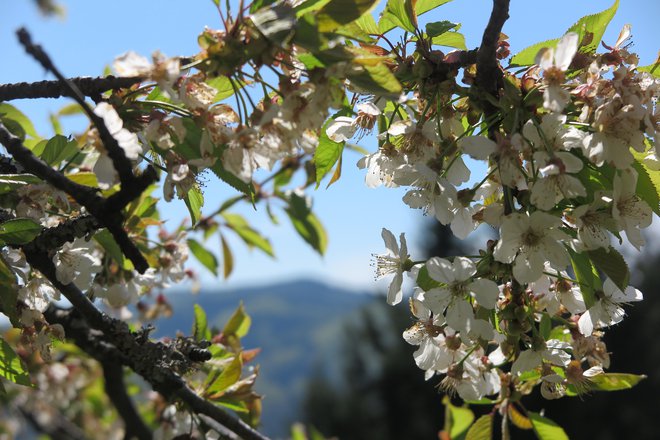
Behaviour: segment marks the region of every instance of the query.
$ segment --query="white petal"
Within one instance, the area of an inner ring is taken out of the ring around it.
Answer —
[[[478,303],[482,306],[488,309],[493,309],[496,305],[499,295],[499,287],[494,281],[486,279],[478,278],[468,285],[468,289],[473,292]]]
[[[447,283],[451,283],[456,280],[456,276],[454,272],[454,267],[451,262],[445,259],[437,257],[433,257],[427,261],[426,266],[430,277],[435,280],[440,282]]]
[[[476,266],[469,258],[463,257],[455,257],[453,264],[453,276],[455,281],[465,281],[472,277],[476,272]]]
[[[391,305],[395,305],[401,302],[402,298],[402,280],[403,278],[402,273],[398,272],[394,277],[389,287],[388,292],[387,299],[387,303]]]
[[[530,349],[522,352],[519,355],[512,365],[511,369],[511,373],[514,375],[522,373],[528,371],[532,370],[541,365],[542,361],[541,353]]]
[[[392,232],[385,228],[382,228],[381,235],[384,241],[386,247],[388,251],[392,253],[392,255],[397,256],[399,255],[399,248],[395,237]]]
[[[590,336],[593,332],[594,326],[591,315],[591,309],[585,312],[578,320],[578,327],[582,335],[586,336]]]
[[[570,65],[571,62],[577,51],[578,45],[578,34],[574,32],[569,32],[561,38],[557,45],[555,53],[555,64],[561,71],[566,71]]]
[[[497,144],[493,141],[483,136],[469,136],[461,139],[458,144],[460,148],[472,158],[478,160],[487,160],[490,155],[497,149]]]

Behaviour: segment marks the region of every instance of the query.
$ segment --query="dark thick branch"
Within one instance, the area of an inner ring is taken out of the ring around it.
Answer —
[[[67,85],[59,80],[49,81],[30,82],[24,82],[9,84],[4,84],[0,85],[0,101],[7,101],[19,99],[56,98],[66,96],[70,96],[70,91]],[[104,77],[79,77],[66,79],[68,83],[74,84],[83,95],[92,97],[96,97],[105,91],[126,88],[130,87],[143,81],[144,79],[140,77],[116,77],[111,75]]]
[[[140,440],[148,440],[152,439],[152,432],[141,418],[126,391],[126,386],[124,382],[123,369],[121,363],[108,361],[102,364],[104,375],[104,389],[117,411],[124,421],[125,427],[125,439],[137,438]]]
[[[486,93],[493,97],[497,98],[500,85],[502,81],[502,72],[496,57],[498,41],[504,24],[509,17],[509,0],[493,0],[493,7],[489,21],[483,35],[481,44],[478,50],[477,57],[477,72],[475,81],[475,85],[479,88],[481,93]],[[483,102],[485,116],[487,120],[498,110],[485,98]]]
[[[97,129],[108,154],[111,159],[120,179],[122,186],[132,184],[135,178],[132,169],[132,165],[130,160],[126,156],[116,140],[109,131],[102,118],[95,114],[85,100],[85,96],[74,83],[65,78],[61,72],[57,69],[48,55],[40,45],[33,43],[29,33],[26,29],[22,28],[17,31],[19,41],[23,46],[28,54],[32,56],[47,70],[54,74],[68,92],[67,95],[74,99],[78,103],[88,116]]]
[[[157,179],[155,171],[149,167],[133,184],[122,188],[120,192],[113,196],[113,201],[109,203],[99,195],[95,189],[74,182],[33,154],[31,150],[25,147],[20,139],[9,132],[4,125],[0,122],[0,141],[17,162],[21,164],[25,171],[33,174],[73,197],[79,204],[83,206],[95,217],[97,221],[109,230],[125,256],[132,261],[136,269],[142,273],[148,268],[148,264],[143,256],[124,230],[122,225],[124,220],[121,211],[128,202],[139,196],[142,191]]]
[[[124,322],[110,318],[95,308],[89,299],[73,284],[64,285],[55,278],[55,270],[51,261],[44,256],[26,252],[27,262],[40,271],[74,306],[75,310],[64,310],[51,306],[44,314],[49,323],[62,325],[68,338],[72,339],[80,348],[103,364],[109,362],[120,362],[144,378],[154,389],[170,401],[177,400],[186,404],[193,412],[206,415],[245,440],[266,440],[267,438],[241,420],[202,398],[192,391],[176,371],[186,368],[191,362],[173,346],[148,340],[144,332],[133,333]]]

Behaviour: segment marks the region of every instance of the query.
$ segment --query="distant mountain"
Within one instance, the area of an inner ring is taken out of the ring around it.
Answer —
[[[359,317],[358,310],[375,299],[372,293],[332,287],[315,281],[300,281],[232,290],[216,289],[204,289],[197,295],[180,292],[168,293],[168,299],[175,312],[171,318],[158,320],[154,336],[172,336],[179,330],[190,335],[193,318],[193,305],[197,303],[203,307],[209,317],[209,325],[221,327],[242,300],[253,323],[248,334],[243,340],[244,348],[262,348],[255,361],[260,365],[260,374],[255,389],[264,396],[263,406],[262,431],[269,436],[280,438],[287,436],[289,427],[295,420],[302,401],[307,381],[323,359],[336,359],[346,323]],[[322,366],[325,373],[331,376],[338,372],[338,364],[331,365],[326,362]]]

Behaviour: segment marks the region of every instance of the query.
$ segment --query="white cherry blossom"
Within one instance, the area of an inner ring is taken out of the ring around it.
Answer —
[[[401,246],[399,247],[393,234],[388,230],[383,227],[381,235],[384,241],[387,250],[387,254],[374,255],[376,268],[376,279],[391,274],[395,275],[388,289],[387,302],[391,305],[398,304],[402,299],[402,289],[403,273],[409,260],[409,256],[407,248],[407,244],[403,232],[400,236],[400,240]]]
[[[607,278],[603,285],[602,291],[596,292],[597,302],[584,313],[580,318],[578,322],[578,327],[581,333],[586,336],[590,336],[594,330],[616,324],[622,321],[625,314],[624,310],[620,305],[643,300],[643,293],[629,285],[623,292],[618,288],[610,278]]]
[[[530,215],[518,213],[511,214],[504,219],[501,229],[501,237],[496,246],[493,255],[496,260],[505,263],[513,263],[513,275],[520,283],[528,283],[538,280],[541,276],[547,260],[555,268],[561,270],[567,267],[570,261],[568,253],[563,243],[568,241],[568,236],[557,228],[561,225],[561,218],[540,211],[536,211]]]
[[[564,73],[569,67],[573,58],[577,52],[579,37],[577,33],[569,32],[563,36],[557,44],[556,48],[547,48],[541,49],[537,55],[536,62],[544,72],[544,78],[547,85],[544,91],[544,107],[552,112],[561,112],[569,101],[570,97],[569,92],[562,88],[562,84],[564,81]]]

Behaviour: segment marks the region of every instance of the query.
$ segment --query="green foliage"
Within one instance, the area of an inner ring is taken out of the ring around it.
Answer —
[[[213,370],[208,377],[204,389],[204,396],[212,400],[215,400],[222,396],[226,390],[240,379],[242,371],[242,362],[240,354],[237,354],[230,363],[220,370]]]
[[[193,185],[183,199],[187,207],[190,214],[193,226],[197,225],[201,217],[201,210],[204,203],[204,196],[200,188],[196,185]]]
[[[622,255],[611,246],[609,249],[599,248],[595,250],[587,251],[588,256],[595,267],[609,277],[621,291],[624,291],[628,284],[630,276],[629,268]]]
[[[469,428],[472,424],[475,418],[474,413],[466,406],[459,407],[452,404],[449,398],[445,396],[443,400],[446,410],[444,431],[448,433],[451,439],[457,439],[464,438]]]
[[[132,262],[126,258],[110,232],[106,229],[103,229],[94,234],[94,240],[102,246],[108,256],[116,262],[125,270],[131,270],[134,268]]]
[[[660,215],[660,171],[654,171],[647,167],[643,162],[644,154],[634,152],[635,160],[632,165],[637,172],[638,176],[636,191],[637,195],[651,207],[656,215]]]
[[[528,416],[531,421],[535,433],[540,440],[568,440],[568,437],[562,428],[550,419],[541,416],[540,414],[532,412],[528,412]]]
[[[401,7],[404,1],[398,0],[388,0],[385,10],[378,24],[379,32],[383,34],[397,27],[413,32],[404,26],[409,27],[417,23],[417,17],[425,13],[451,1],[452,0],[419,0],[415,2],[409,0],[404,3],[414,4],[414,12],[410,11],[410,6],[406,7]]]
[[[597,271],[586,254],[577,253],[569,249],[569,253],[571,258],[571,263],[580,286],[580,288],[586,307],[589,308],[596,303],[595,291],[602,288],[601,282]]]
[[[73,140],[69,141],[65,136],[60,135],[56,135],[45,143],[42,153],[38,152],[36,147],[34,153],[38,155],[47,163],[52,166],[57,166],[63,161],[70,159],[70,158],[79,152],[77,141]]]
[[[493,415],[484,415],[478,418],[475,423],[471,426],[466,435],[465,440],[492,440],[492,433]]]
[[[13,134],[25,140],[26,135],[35,138],[39,138],[39,137],[32,123],[28,117],[15,107],[6,103],[0,103],[0,121],[2,121]]]
[[[427,291],[434,288],[438,287],[442,284],[431,278],[428,272],[426,264],[419,269],[416,282],[418,286]]]
[[[197,341],[209,340],[211,337],[211,333],[209,327],[208,329],[207,317],[206,313],[200,305],[196,304],[194,306],[194,319],[192,331],[194,339]]]
[[[30,174],[2,174],[0,177],[0,194],[4,194],[12,192],[17,190],[29,184],[34,184],[39,183],[42,181],[35,176]]]
[[[317,12],[316,16],[318,24],[318,28],[320,32],[330,32],[335,30],[341,26],[352,22],[356,20],[373,9],[379,0],[330,0]]]
[[[4,222],[0,224],[0,243],[4,244],[17,245],[29,243],[31,241],[42,231],[42,227],[40,224],[29,218],[16,218]]]
[[[7,316],[13,326],[20,327],[20,323],[18,317],[17,303],[19,290],[14,275],[9,268],[3,257],[0,257],[0,312]]]
[[[618,8],[619,0],[615,0],[614,4],[609,8],[599,13],[583,17],[563,33],[576,32],[579,37],[579,50],[584,53],[589,53],[596,50],[609,23],[614,16]],[[524,49],[511,58],[511,66],[525,66],[535,64],[535,58],[541,48],[550,47],[554,48],[560,39],[557,38],[532,45]]]
[[[335,142],[328,137],[326,131],[329,125],[333,122],[336,117],[342,116],[346,116],[351,113],[343,111],[336,114],[323,125],[319,139],[318,145],[314,153],[314,161],[316,173],[316,188],[318,189],[321,181],[331,170],[341,157],[344,147],[345,142]]]
[[[269,240],[264,237],[257,231],[251,227],[245,218],[237,214],[223,213],[222,216],[226,222],[226,226],[233,231],[244,241],[247,246],[251,248],[255,247],[273,258],[275,255]]]
[[[29,374],[25,369],[19,356],[14,351],[12,348],[4,339],[0,338],[0,377],[16,384],[31,387],[32,385]]]
[[[197,241],[193,239],[188,239],[187,242],[190,250],[197,260],[215,276],[219,275],[217,271],[218,266],[218,262],[214,254],[206,249],[204,246]]]
[[[251,324],[251,318],[246,312],[242,302],[241,302],[230,318],[227,322],[222,332],[225,336],[234,335],[240,338],[245,336],[248,332]]]
[[[591,389],[597,391],[618,391],[632,388],[645,378],[646,380],[646,375],[640,375],[621,373],[604,373],[593,376],[589,379],[592,385]]]

